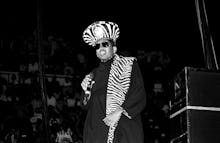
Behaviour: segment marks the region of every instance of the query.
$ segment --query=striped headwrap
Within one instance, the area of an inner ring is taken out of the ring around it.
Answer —
[[[119,33],[120,33],[118,25],[116,23],[105,21],[98,21],[93,23],[86,28],[83,33],[83,40],[87,43],[92,46],[95,46],[96,42],[101,39],[112,39],[115,43],[118,37],[119,37]]]

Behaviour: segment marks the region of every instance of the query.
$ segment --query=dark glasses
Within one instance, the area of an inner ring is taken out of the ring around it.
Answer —
[[[97,43],[94,47],[96,50],[100,48],[101,47],[106,48],[110,46],[110,43],[106,41],[106,42]]]

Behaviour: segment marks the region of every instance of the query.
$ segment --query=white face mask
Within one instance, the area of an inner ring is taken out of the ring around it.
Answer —
[[[108,40],[104,39],[102,40],[101,40],[97,42],[95,48],[96,46],[96,56],[103,62],[105,62],[112,58],[116,51],[115,48],[117,48],[112,46],[112,45]]]

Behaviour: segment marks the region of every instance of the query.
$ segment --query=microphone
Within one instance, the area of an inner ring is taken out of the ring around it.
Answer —
[[[87,102],[90,98],[91,94],[91,91],[93,84],[96,82],[92,79],[94,78],[94,74],[92,73],[90,73],[89,76],[90,80],[91,79],[88,85],[87,84],[87,88],[85,92],[85,100],[86,104]]]

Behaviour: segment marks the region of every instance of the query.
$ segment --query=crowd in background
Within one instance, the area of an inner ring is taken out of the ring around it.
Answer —
[[[28,37],[21,37],[14,39],[1,39],[0,58],[0,118],[0,143],[42,143],[45,133],[44,119],[45,107],[44,103],[42,102],[43,96],[40,84],[39,71],[39,60],[37,44],[34,36]],[[46,101],[46,108],[49,137],[52,142],[67,142],[82,143],[82,137],[83,125],[86,114],[86,110],[82,107],[82,91],[80,85],[81,81],[84,77],[96,63],[91,61],[88,52],[82,48],[74,48],[62,38],[57,38],[54,36],[49,36],[41,43],[44,50],[44,74]],[[156,50],[138,49],[135,53],[124,50],[120,51],[123,56],[131,55],[137,57],[144,79],[147,95],[147,105],[145,110],[142,115],[144,125],[145,139],[147,143],[169,143],[169,108],[168,104],[170,95],[169,88],[169,84],[170,77],[168,69],[172,60],[164,51]]]

